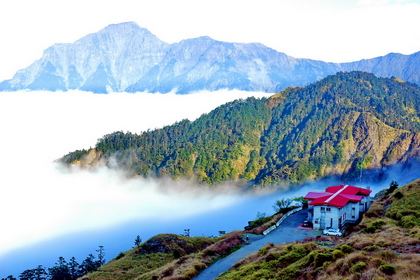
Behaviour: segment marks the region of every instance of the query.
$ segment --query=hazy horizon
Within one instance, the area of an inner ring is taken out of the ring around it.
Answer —
[[[47,0],[34,1],[24,0],[22,1],[5,1],[0,6],[5,13],[0,18],[2,41],[0,48],[0,81],[11,78],[19,70],[27,67],[42,56],[44,50],[56,43],[71,43],[91,33],[97,32],[109,25],[132,21],[147,29],[162,40],[169,43],[176,43],[185,39],[207,36],[220,41],[243,43],[252,43],[257,42],[296,58],[306,58],[328,62],[350,62],[382,56],[392,52],[406,54],[411,54],[420,50],[419,32],[417,27],[420,23],[420,0],[348,0],[344,1],[330,0],[268,0],[259,2],[247,1],[198,1],[189,0],[171,1],[167,0],[147,1],[121,0],[116,4],[111,2],[78,0],[58,2]]]

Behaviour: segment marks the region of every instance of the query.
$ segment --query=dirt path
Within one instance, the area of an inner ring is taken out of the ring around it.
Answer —
[[[278,244],[291,242],[321,235],[321,231],[315,230],[300,229],[299,226],[307,216],[307,210],[303,210],[292,215],[285,220],[282,225],[267,235],[265,236],[254,236],[250,235],[250,244],[242,247],[242,248],[228,256],[218,261],[201,272],[194,280],[209,280],[217,278],[222,273],[230,269],[234,264],[243,259],[249,254],[259,250],[267,243],[271,243]]]

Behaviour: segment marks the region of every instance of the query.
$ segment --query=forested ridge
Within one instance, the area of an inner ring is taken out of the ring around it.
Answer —
[[[118,131],[104,136],[98,141],[94,149],[71,152],[60,160],[71,165],[93,168],[104,162],[111,167],[115,165],[130,172],[132,176],[162,176],[195,178],[200,182],[213,184],[228,180],[243,180],[263,185],[281,182],[298,183],[308,178],[319,178],[330,175],[354,177],[363,169],[377,169],[420,156],[415,151],[419,144],[420,113],[419,86],[394,78],[378,78],[367,72],[340,72],[303,88],[289,88],[269,98],[238,100],[223,105],[193,121],[184,120],[169,126],[139,134]],[[86,158],[93,153],[95,158],[87,163]]]

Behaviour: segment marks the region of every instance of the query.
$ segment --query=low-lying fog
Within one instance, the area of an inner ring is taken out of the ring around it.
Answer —
[[[25,269],[44,263],[36,259],[37,255],[33,255],[33,262],[28,260],[26,255],[28,246],[48,241],[63,235],[101,228],[105,230],[132,220],[151,220],[157,223],[164,223],[206,212],[217,210],[237,202],[240,198],[234,193],[225,188],[225,192],[215,194],[208,191],[201,192],[185,189],[185,184],[178,183],[178,192],[161,192],[162,187],[173,185],[170,181],[124,180],[122,174],[103,169],[94,173],[83,172],[69,173],[62,170],[53,161],[71,151],[92,147],[96,144],[97,139],[108,133],[122,131],[140,132],[168,125],[186,118],[192,120],[224,103],[240,98],[251,96],[263,97],[268,94],[233,91],[207,92],[186,95],[137,93],[139,94],[116,93],[104,95],[73,91],[64,93],[38,92],[24,92],[0,93],[0,108],[1,130],[0,144],[1,154],[0,223],[2,227],[0,234],[0,277],[6,277],[9,270],[6,263],[10,264],[11,254],[18,249],[25,248],[19,252],[20,264],[25,263]],[[101,244],[94,241],[86,250],[93,251]],[[53,248],[44,247],[38,254],[48,256],[48,250]],[[144,227],[139,227],[133,238],[138,234],[143,235]],[[53,265],[59,255],[54,255],[51,261]],[[123,246],[117,250],[123,251],[131,248]],[[114,258],[108,249],[108,259]],[[54,253],[66,255],[67,251]],[[180,234],[183,228],[177,229]]]
[[[68,172],[52,161],[73,150],[94,147],[96,140],[105,134],[120,130],[140,133],[148,129],[158,128],[186,118],[192,120],[222,104],[235,99],[251,96],[264,97],[268,94],[232,91],[199,93],[188,95],[138,93],[134,94],[118,93],[102,95],[74,91],[65,93],[31,92],[0,93],[0,108],[1,130],[0,144],[1,154],[0,223],[2,227],[0,234],[0,278],[13,274],[16,278],[24,269],[32,269],[39,265],[52,267],[60,255],[69,260],[74,255],[79,263],[90,253],[94,253],[98,246],[104,246],[107,260],[111,260],[120,252],[132,249],[136,235],[140,235],[144,241],[159,233],[183,233],[184,229],[191,229],[191,235],[217,236],[219,231],[229,231],[243,228],[249,220],[255,219],[258,212],[272,214],[274,201],[282,196],[293,197],[307,194],[307,188],[296,193],[260,195],[253,196],[242,194],[227,186],[220,187],[217,192],[193,186],[191,182],[183,181],[140,179],[127,180],[121,173],[103,168],[95,172]],[[310,184],[311,190],[323,190],[326,184]],[[378,188],[387,187],[388,182]]]

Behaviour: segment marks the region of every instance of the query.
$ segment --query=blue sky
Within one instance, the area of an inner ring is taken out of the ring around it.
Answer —
[[[130,21],[134,21],[168,43],[178,42],[183,39],[207,35],[218,40],[234,42],[259,42],[292,56],[338,62],[369,58],[393,52],[409,54],[420,50],[420,1],[362,0],[358,1],[296,0],[285,1],[277,0],[243,1],[156,0],[152,1],[126,0],[113,1],[71,0],[16,0],[1,2],[0,7],[0,81],[11,78],[17,70],[24,68],[41,57],[44,50],[55,43],[71,43],[88,34],[99,30],[110,24]],[[86,230],[86,226],[93,227],[104,226],[133,218],[133,209],[139,213],[145,212],[135,199],[145,193],[137,193],[132,198],[132,181],[122,182],[119,174],[89,175],[84,173],[73,176],[55,169],[51,161],[73,150],[92,147],[100,136],[118,130],[137,132],[167,125],[185,118],[193,119],[217,106],[240,96],[245,97],[244,93],[223,94],[215,97],[215,93],[191,96],[130,95],[118,94],[95,96],[88,93],[37,94],[21,93],[0,93],[0,119],[8,120],[2,124],[2,129],[14,137],[0,137],[0,147],[4,147],[0,166],[3,176],[0,197],[8,197],[0,206],[0,223],[9,227],[0,234],[0,258],[6,251],[76,230]],[[83,192],[87,196],[59,200],[70,189],[75,190],[75,194]],[[221,196],[213,200],[216,208],[221,204],[229,204],[230,197]],[[117,213],[112,217],[101,210],[105,203]],[[185,206],[175,204],[167,212],[176,213]],[[108,188],[100,198],[95,195],[99,186]],[[156,199],[161,199],[153,189],[147,194]],[[28,135],[43,135],[29,140]],[[116,198],[110,205],[110,197]],[[60,212],[50,210],[60,208]],[[15,156],[24,153],[24,157]]]
[[[335,62],[344,62],[379,56],[392,52],[410,54],[420,50],[420,1],[391,0],[262,0],[257,2],[248,0],[208,0],[156,0],[152,1],[132,0],[109,1],[85,0],[60,1],[54,0],[15,0],[0,4],[0,35],[2,39],[0,46],[0,80],[9,79],[18,70],[26,67],[31,63],[42,56],[43,50],[55,43],[71,43],[89,33],[98,31],[109,24],[133,21],[146,28],[163,40],[169,43],[178,42],[183,39],[201,36],[209,36],[218,40],[234,42],[260,42],[270,47],[295,57],[316,59]]]

